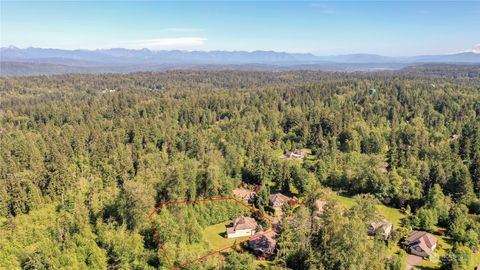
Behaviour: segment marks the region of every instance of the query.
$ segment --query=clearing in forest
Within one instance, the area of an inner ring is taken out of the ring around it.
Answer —
[[[207,199],[172,202],[162,202],[149,216],[149,220],[158,241],[158,245],[165,258],[160,261],[161,269],[177,269],[198,261],[204,261],[213,255],[224,251],[258,237],[271,230],[271,220],[249,205],[235,198],[214,198]]]

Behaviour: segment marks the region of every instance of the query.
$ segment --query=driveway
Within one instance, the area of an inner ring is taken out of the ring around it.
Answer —
[[[423,259],[422,257],[410,254],[408,254],[406,258],[407,268],[406,268],[407,270],[410,269],[416,265],[417,265],[421,263]]]

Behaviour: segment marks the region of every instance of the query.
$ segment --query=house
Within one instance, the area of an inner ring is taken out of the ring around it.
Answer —
[[[242,237],[249,236],[253,236],[255,233],[257,226],[257,222],[253,218],[241,216],[236,218],[235,218],[230,225],[231,226],[227,226],[226,230],[227,238],[231,239],[232,238]]]
[[[283,158],[293,158],[302,159],[306,157],[308,153],[306,151],[300,150],[293,150],[295,151],[290,151],[282,155]]]
[[[274,255],[275,250],[276,246],[276,232],[274,231],[270,231],[265,233],[258,237],[254,237],[253,239],[249,241],[249,245],[255,254],[256,255],[267,259]]]
[[[233,190],[233,194],[237,197],[247,202],[249,202],[253,201],[255,193],[256,192],[252,191],[242,188],[237,188]]]
[[[314,203],[314,213],[313,213],[315,218],[317,218],[321,216],[323,214],[325,206],[327,203],[327,202],[323,200],[317,199]]]
[[[282,209],[283,205],[288,204],[293,205],[290,203],[294,202],[291,198],[280,193],[277,193],[270,196],[269,199],[270,204],[274,210],[276,215],[279,216],[283,215],[282,214]]]
[[[432,235],[424,231],[414,231],[406,237],[405,242],[409,249],[412,254],[425,258],[429,257],[434,251],[437,246],[437,239]]]
[[[368,235],[373,236],[379,234],[384,238],[382,239],[387,240],[390,236],[393,227],[392,223],[385,219],[378,221],[373,221],[368,223]]]
[[[269,197],[270,205],[274,208],[282,208],[284,204],[289,202],[290,200],[290,198],[280,193],[275,193],[277,194],[274,194]]]

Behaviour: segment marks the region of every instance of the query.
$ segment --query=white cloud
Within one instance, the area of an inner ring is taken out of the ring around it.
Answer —
[[[478,45],[477,43],[471,51],[475,53],[480,53],[480,42]]]
[[[468,52],[479,53],[480,55],[480,43],[478,44],[477,44],[472,48],[467,50],[463,50],[455,53],[463,53]]]
[[[143,40],[125,41],[119,42],[118,45],[119,46],[132,49],[140,49],[144,48],[153,49],[169,49],[184,48],[195,47],[204,45],[207,39],[202,37],[178,37],[176,38],[163,38]]]

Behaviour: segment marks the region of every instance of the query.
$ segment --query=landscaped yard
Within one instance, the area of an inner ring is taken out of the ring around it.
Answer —
[[[248,237],[242,237],[230,239],[227,239],[225,235],[226,230],[226,226],[232,222],[230,221],[225,222],[209,226],[204,229],[203,235],[204,239],[208,242],[213,251],[229,246],[237,242],[237,243],[244,240],[248,239]]]

